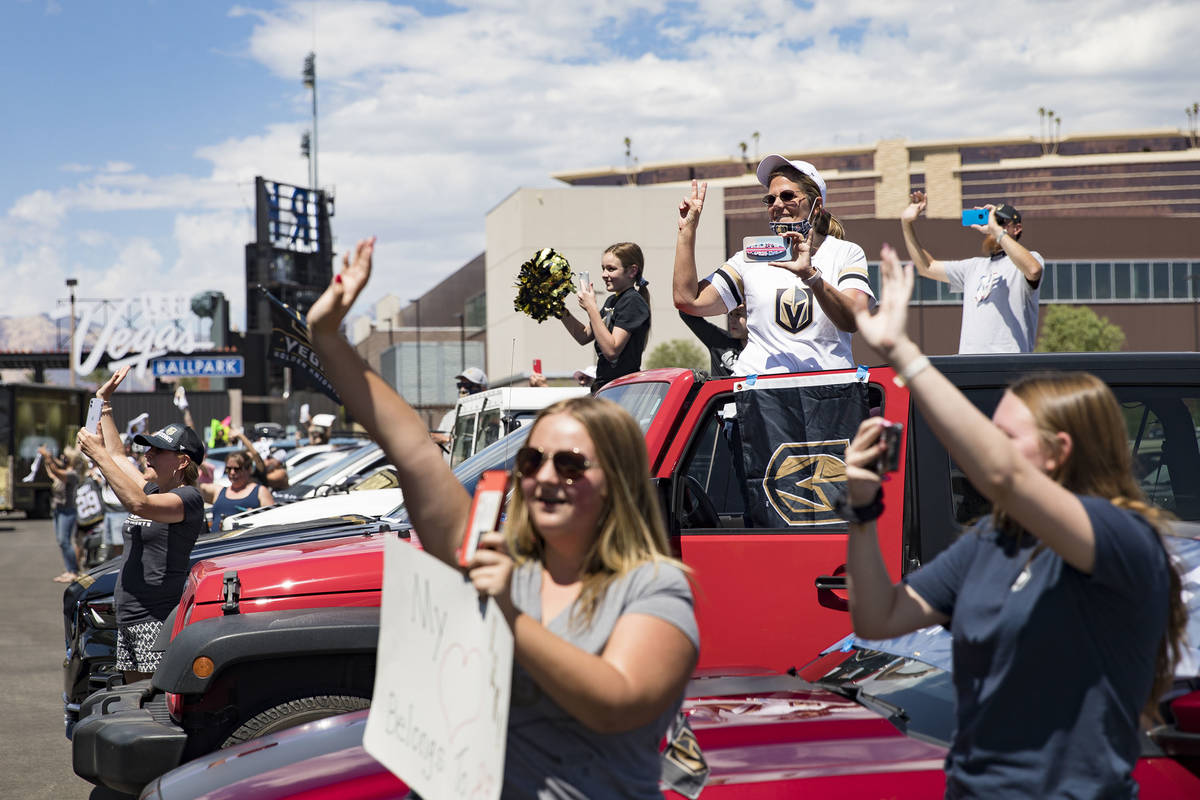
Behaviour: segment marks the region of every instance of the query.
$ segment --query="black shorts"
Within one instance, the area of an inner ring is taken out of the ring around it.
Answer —
[[[119,626],[117,634],[117,659],[116,666],[118,670],[146,673],[154,672],[162,659],[163,651],[152,650],[164,623],[155,619],[145,622]]]

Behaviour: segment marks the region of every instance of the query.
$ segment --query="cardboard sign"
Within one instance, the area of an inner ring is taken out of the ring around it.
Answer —
[[[494,800],[501,795],[513,654],[513,636],[496,603],[489,599],[482,613],[479,595],[461,573],[391,534],[385,536],[384,575],[374,695],[363,741],[365,750],[423,797],[449,797]]]

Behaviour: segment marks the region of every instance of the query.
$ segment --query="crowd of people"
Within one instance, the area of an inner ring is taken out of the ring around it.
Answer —
[[[846,452],[847,492],[836,510],[849,524],[847,563],[850,616],[857,634],[881,639],[940,623],[952,630],[958,724],[946,763],[947,796],[1135,796],[1139,716],[1164,691],[1179,653],[1184,618],[1179,579],[1162,543],[1164,516],[1139,495],[1119,407],[1104,383],[1082,374],[1035,376],[1009,387],[990,421],[932,366],[905,331],[915,272],[964,291],[962,352],[1028,351],[1034,334],[1042,257],[1020,245],[1021,214],[1008,205],[987,206],[982,256],[960,261],[935,260],[919,243],[914,223],[925,209],[925,194],[916,191],[900,219],[912,266],[884,246],[878,298],[868,281],[866,257],[827,208],[827,186],[813,164],[770,155],[757,167],[769,224],[780,225],[789,258],[763,263],[740,251],[700,280],[694,250],[707,187],[695,181],[680,204],[671,294],[683,320],[708,349],[712,375],[744,375],[851,367],[851,335],[858,335],[893,367],[933,432],[995,510],[941,554],[896,583],[889,576],[874,532],[886,498],[876,466],[882,447],[881,418],[866,418]],[[660,775],[658,745],[681,704],[701,647],[689,568],[672,556],[641,430],[628,413],[610,401],[585,395],[556,403],[539,413],[515,458],[513,490],[502,532],[485,534],[464,573],[481,595],[495,600],[514,636],[514,688],[510,715],[504,780],[506,796],[654,796]],[[90,459],[123,508],[124,561],[117,590],[118,666],[131,681],[152,673],[161,655],[151,645],[182,590],[191,548],[204,528],[204,504],[211,504],[214,531],[226,513],[272,503],[281,464],[248,445],[225,458],[226,488],[198,482],[206,448],[188,420],[131,439],[147,449],[142,468],[132,462],[112,418],[111,397],[126,375],[123,368],[96,391],[104,403],[99,433],[80,430],[77,450],[44,460],[56,483],[54,526],[67,577],[80,569],[67,536],[75,511],[70,495]],[[359,242],[307,315],[311,342],[348,411],[388,454],[426,553],[453,567],[472,501],[445,461],[452,416],[431,431],[410,404],[357,356],[339,329],[373,271],[374,238]],[[651,324],[645,260],[639,245],[622,241],[603,251],[600,273],[609,297],[598,306],[593,284],[582,281],[576,297],[584,322],[567,311],[560,320],[576,342],[595,346],[596,367],[576,372],[578,381],[595,389],[639,369]],[[460,396],[487,389],[487,375],[475,366],[456,376]],[[556,755],[576,746],[600,754],[588,773]],[[332,420],[316,415],[308,428],[310,442],[327,441]],[[1034,681],[1047,701],[1032,710],[1022,698]],[[1043,670],[1042,662],[1059,658],[1077,665],[1072,671]],[[725,329],[701,319],[724,314]]]

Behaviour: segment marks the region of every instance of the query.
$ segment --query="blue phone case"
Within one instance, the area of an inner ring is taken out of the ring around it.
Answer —
[[[986,225],[988,221],[989,215],[988,209],[968,209],[962,211],[962,226],[981,225]]]

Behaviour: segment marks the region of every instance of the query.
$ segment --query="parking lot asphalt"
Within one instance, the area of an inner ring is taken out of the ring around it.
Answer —
[[[71,766],[71,746],[64,734],[61,692],[64,637],[62,614],[63,585],[51,579],[62,572],[62,563],[50,520],[26,520],[23,514],[0,514],[0,697],[4,705],[0,712],[0,798],[21,798],[25,800],[106,800],[123,796],[96,787],[75,775]]]

